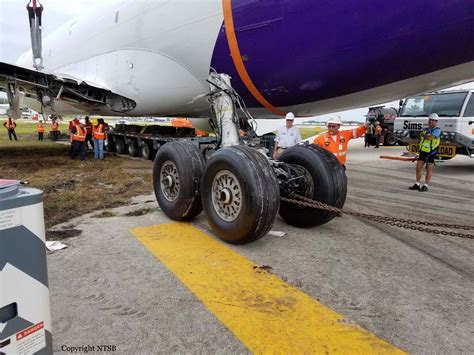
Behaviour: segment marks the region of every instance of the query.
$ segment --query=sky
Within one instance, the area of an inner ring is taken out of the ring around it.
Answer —
[[[28,0],[0,0],[0,61],[10,63],[14,63],[23,52],[31,48],[30,35],[26,5]],[[77,16],[82,10],[86,9],[100,1],[103,2],[112,0],[82,0],[78,1],[66,0],[44,0],[40,1],[44,8],[42,20],[43,30],[43,38],[52,32],[65,22]],[[336,113],[345,121],[364,121],[368,110],[365,106],[364,108],[356,109]],[[398,108],[398,101],[389,103],[385,106],[392,106]],[[317,116],[315,120],[325,120],[329,115]],[[0,97],[6,97],[3,92],[0,92]],[[474,87],[473,83],[468,87]]]

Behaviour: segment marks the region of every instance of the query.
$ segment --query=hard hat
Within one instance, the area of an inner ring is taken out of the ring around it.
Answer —
[[[295,118],[294,114],[292,112],[288,112],[285,117],[286,120],[294,120]]]
[[[327,124],[335,124],[342,125],[342,121],[340,117],[336,115],[332,116],[330,116],[327,122]]]
[[[81,118],[79,121],[79,123],[84,124],[85,124],[85,119]]]
[[[438,121],[439,117],[437,113],[433,113],[429,115],[429,119],[433,120]]]

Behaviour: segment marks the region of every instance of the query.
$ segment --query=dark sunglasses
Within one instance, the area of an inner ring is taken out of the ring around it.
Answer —
[[[339,126],[337,125],[328,125],[328,128],[336,128]]]

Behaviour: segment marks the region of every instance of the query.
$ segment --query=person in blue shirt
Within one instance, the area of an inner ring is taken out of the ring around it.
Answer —
[[[429,117],[428,126],[420,135],[419,154],[417,158],[416,175],[416,183],[408,189],[413,190],[417,190],[425,192],[428,191],[428,186],[432,176],[432,169],[435,157],[437,153],[440,142],[441,130],[437,126],[439,117],[436,113],[432,113]],[[426,165],[426,169],[425,184],[421,184],[423,165]]]

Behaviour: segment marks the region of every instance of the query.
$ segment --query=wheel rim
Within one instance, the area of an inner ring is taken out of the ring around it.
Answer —
[[[223,170],[216,174],[212,183],[212,200],[214,209],[220,218],[228,222],[234,222],[238,217],[242,207],[242,192],[238,180],[234,174],[227,170]]]
[[[146,144],[144,147],[143,145],[142,152],[142,156],[145,158],[149,158],[149,148]]]
[[[161,190],[164,196],[168,201],[172,202],[176,200],[179,194],[180,188],[180,181],[178,171],[176,165],[171,161],[165,161],[161,168],[160,175],[160,184]]]

